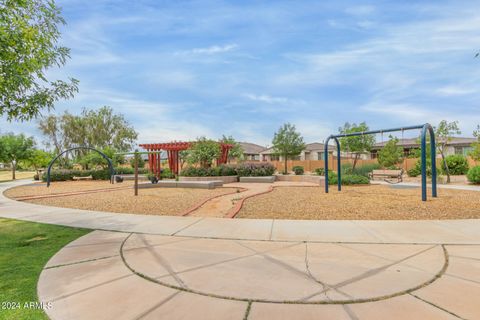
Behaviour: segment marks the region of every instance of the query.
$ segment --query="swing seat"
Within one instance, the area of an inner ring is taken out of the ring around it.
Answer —
[[[376,176],[382,178],[385,182],[390,183],[399,183],[403,181],[402,174],[403,176],[403,169],[399,170],[373,170],[369,175],[370,180],[375,180]],[[396,181],[394,180],[390,180],[392,179],[396,179]]]

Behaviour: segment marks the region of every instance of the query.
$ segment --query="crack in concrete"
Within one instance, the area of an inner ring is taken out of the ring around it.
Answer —
[[[182,288],[188,288],[186,284],[184,282],[175,272],[170,264],[165,258],[152,248],[147,246],[148,245],[146,241],[143,236],[141,239],[142,241],[146,246],[147,251],[152,255],[155,259],[169,274]]]
[[[331,286],[334,290],[348,285],[368,278],[376,275],[395,265],[402,263],[402,262],[419,255],[437,246],[435,245],[408,256],[404,258],[386,265],[376,268],[369,270],[354,277],[343,281]],[[302,300],[308,300],[318,295],[323,293],[324,291],[319,292],[309,296],[304,297]]]
[[[466,320],[466,319],[448,310],[433,303],[418,296],[410,292],[408,294],[417,299],[423,302],[441,310],[459,319]]]
[[[329,284],[318,279],[312,274],[309,266],[308,253],[308,244],[309,243],[305,242],[305,264],[307,272],[308,275],[315,281],[319,283],[323,286],[323,293],[327,299],[331,301],[334,300],[328,295],[328,291],[333,290],[338,293],[350,299],[354,299],[353,298],[352,296],[345,293],[340,290],[334,288]]]
[[[68,294],[63,295],[50,300],[48,301],[52,302],[55,302],[72,296],[80,293],[88,291],[92,289],[100,287],[114,282],[120,280],[133,276],[135,274],[128,274],[123,276],[119,277],[106,281],[97,284],[89,287],[72,292]]]
[[[145,311],[135,318],[135,320],[139,320],[145,317],[166,303],[171,300],[180,293],[180,291],[176,291],[176,292],[170,295],[164,299],[160,301],[160,302],[149,309]]]
[[[197,218],[199,219],[194,222],[180,229],[175,232],[170,234],[170,236],[174,236],[180,232],[181,232],[189,228],[199,222],[205,219],[206,218]]]
[[[347,305],[342,305],[342,306],[344,310],[347,314],[351,320],[359,320],[359,319],[352,309]]]
[[[130,251],[128,252],[142,249],[146,249],[147,247],[154,248],[155,248],[172,244],[176,244],[177,243],[191,241],[195,239],[189,238],[188,239],[184,239],[162,243],[153,245],[147,244],[147,246],[137,247],[130,248],[126,249],[124,249],[125,252]],[[144,234],[140,235],[143,236],[143,235]]]
[[[120,256],[117,254],[115,255],[114,255],[102,257],[78,261],[69,263],[61,264],[45,267],[44,270],[52,269],[57,268],[68,266],[85,263],[97,261],[111,258]]]
[[[248,320],[248,316],[249,317],[252,305],[252,301],[248,301],[248,303],[245,313],[243,320]]]
[[[193,271],[199,270],[213,266],[216,266],[222,264],[240,260],[246,258],[253,257],[257,255],[257,253],[252,253],[254,254],[250,254],[237,257],[221,261],[208,264],[195,267],[187,269],[177,272],[177,274],[181,274]],[[168,273],[167,275],[163,275],[155,278],[156,279],[161,279],[169,276]],[[300,243],[295,243],[297,244],[292,244],[282,248],[287,248],[295,246],[299,244]],[[276,249],[264,251],[267,252],[272,252],[276,250],[283,249],[281,248],[276,248]]]

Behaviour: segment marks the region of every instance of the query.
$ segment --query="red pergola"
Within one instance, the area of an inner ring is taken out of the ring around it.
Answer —
[[[179,172],[179,151],[186,150],[192,145],[192,142],[172,142],[168,143],[164,143],[142,144],[138,145],[145,149],[149,152],[153,152],[148,154],[149,160],[149,167],[151,172],[157,176],[160,174],[161,168],[161,151],[167,151],[168,162],[170,170],[177,175]],[[217,164],[222,164],[227,163],[229,150],[233,147],[233,145],[220,142],[221,152],[220,158],[217,160]]]

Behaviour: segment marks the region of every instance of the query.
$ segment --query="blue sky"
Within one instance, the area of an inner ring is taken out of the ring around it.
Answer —
[[[345,122],[367,122],[372,129],[418,124],[425,122],[437,123],[443,119],[460,121],[463,136],[469,136],[480,121],[480,59],[473,56],[480,48],[480,12],[476,1],[256,1],[58,0],[68,24],[63,29],[62,43],[72,49],[72,58],[64,69],[48,71],[52,78],[74,77],[80,80],[80,91],[75,99],[58,103],[55,112],[66,110],[76,114],[82,107],[95,108],[107,105],[122,113],[139,132],[139,143],[146,142],[194,139],[203,135],[216,139],[223,134],[232,135],[238,140],[270,145],[273,134],[283,122],[294,123],[308,142],[321,141]],[[1,131],[26,132],[40,138],[35,122],[19,124],[0,119]]]

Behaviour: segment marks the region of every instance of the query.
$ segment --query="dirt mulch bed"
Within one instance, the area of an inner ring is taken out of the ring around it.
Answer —
[[[181,214],[195,205],[215,196],[230,193],[236,189],[234,188],[200,189],[176,188],[163,188],[143,189],[139,190],[139,196],[135,197],[133,194],[133,189],[124,189],[129,183],[116,184],[112,185],[107,182],[100,181],[63,182],[52,184],[51,188],[47,188],[43,185],[38,184],[18,187],[7,190],[4,194],[10,198],[49,194],[95,190],[107,188],[119,189],[108,192],[102,192],[29,200],[24,202],[51,206],[100,211],[123,213],[132,213],[158,215],[174,215]]]
[[[122,189],[133,186],[133,181],[126,181],[122,183],[111,184],[109,181],[96,181],[90,180],[88,181],[72,181],[52,182],[49,188],[46,187],[46,183],[38,182],[9,189],[4,192],[4,195],[12,199],[30,196],[36,196],[60,194],[72,192],[81,192],[108,189]]]
[[[438,198],[431,198],[429,193],[427,202],[421,202],[421,188],[395,188],[388,186],[373,186],[344,187],[340,193],[332,187],[330,193],[325,195],[323,187],[276,187],[272,192],[254,197],[246,200],[242,208],[236,217],[241,218],[307,219],[330,220],[348,220],[352,219],[363,220],[411,220],[434,219],[463,219],[480,218],[480,192],[438,188]]]

